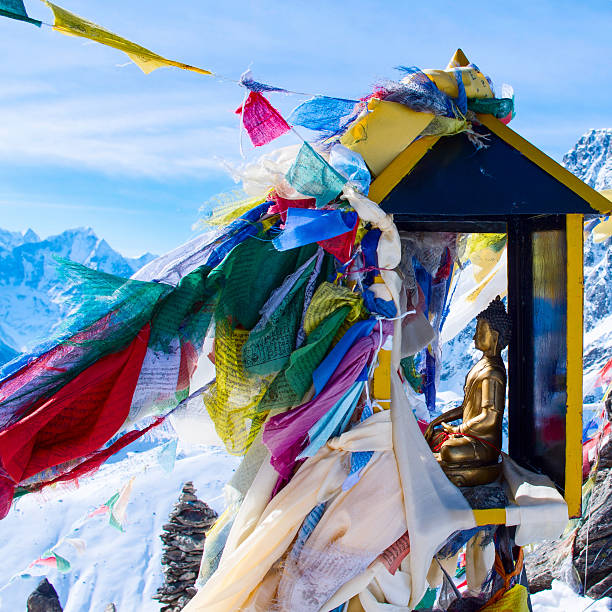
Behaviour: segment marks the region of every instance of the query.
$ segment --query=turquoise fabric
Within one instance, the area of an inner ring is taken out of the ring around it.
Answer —
[[[286,178],[290,185],[300,193],[316,198],[316,207],[323,207],[339,195],[344,185],[347,181],[312,148],[306,141],[301,148],[293,164],[287,173]]]
[[[0,0],[0,15],[10,18],[30,23],[39,27],[41,26],[41,21],[32,19],[27,15],[24,4],[22,0]]]

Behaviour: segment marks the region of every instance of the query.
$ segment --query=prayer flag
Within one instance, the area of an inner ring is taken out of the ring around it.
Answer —
[[[318,244],[327,252],[336,257],[341,264],[347,263],[351,257],[353,247],[355,243],[359,222],[358,218],[356,216],[353,228],[347,232],[330,239],[318,241]]]
[[[135,387],[146,351],[150,329],[148,323],[127,347],[120,351],[101,358],[61,388],[49,398],[44,398],[32,406],[28,415],[0,432],[0,451],[2,464],[7,474],[16,483],[50,467],[91,454],[108,441],[119,429],[127,417]],[[82,463],[74,469],[83,468]]]
[[[343,212],[335,210],[321,210],[294,208],[290,207],[287,211],[285,227],[282,233],[272,241],[277,250],[283,251],[318,242],[325,248],[321,242],[352,232],[358,221],[357,213],[351,212]]]
[[[612,383],[612,359],[610,359],[604,366],[598,375],[595,385],[597,387],[603,387],[611,383]]]
[[[593,241],[597,243],[604,242],[612,236],[612,217],[608,217],[607,219],[600,222],[593,228]]]
[[[241,75],[239,83],[244,87],[251,91],[260,92],[279,92],[288,93],[286,89],[285,89],[259,82],[253,79],[251,70],[247,70]]]
[[[280,114],[261,93],[251,90],[244,104],[235,111],[236,114],[242,114],[242,122],[254,146],[261,146],[270,142],[290,130],[290,127]]]
[[[109,510],[109,524],[120,531],[124,531],[124,527],[126,520],[126,512],[133,485],[134,477],[132,477],[124,486],[120,492],[116,494],[105,504]]]
[[[342,99],[323,96],[316,96],[302,103],[293,110],[289,118],[292,125],[298,125],[313,130],[335,133],[344,128],[354,115],[355,109],[359,102],[352,100]]]
[[[121,37],[88,20],[82,18],[50,2],[44,0],[54,13],[54,29],[64,34],[69,35],[83,37],[124,52],[146,75],[163,66],[172,66],[206,75],[212,74],[210,71],[167,59],[139,45]]]
[[[344,185],[347,181],[311,147],[308,143],[304,142],[293,164],[286,175],[286,179],[292,187],[302,194],[315,197],[317,207],[322,207],[334,199],[341,192]]]
[[[30,23],[39,27],[41,26],[41,21],[30,18],[27,14],[24,4],[22,0],[0,0],[0,15],[10,18]]]
[[[50,569],[55,569],[62,573],[68,572],[71,568],[69,561],[52,551],[45,551],[41,557],[31,562],[25,571],[20,575],[24,576],[41,575],[46,575]]]

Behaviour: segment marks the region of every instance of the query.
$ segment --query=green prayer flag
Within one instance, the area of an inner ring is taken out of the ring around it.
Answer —
[[[0,0],[0,15],[17,20],[27,22],[40,27],[42,22],[38,20],[32,19],[27,15],[23,1],[24,0]]]
[[[53,556],[55,557],[57,566],[57,570],[62,573],[65,573],[71,570],[71,566],[70,562],[66,559],[57,554],[58,553],[52,552]]]

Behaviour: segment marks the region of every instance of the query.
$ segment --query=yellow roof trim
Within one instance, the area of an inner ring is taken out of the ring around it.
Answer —
[[[612,208],[612,203],[598,192],[590,187],[518,134],[491,115],[485,115],[477,114],[478,120],[493,133],[517,150],[547,173],[570,189],[589,204],[594,210],[602,213],[609,212]]]
[[[384,199],[418,163],[423,157],[436,143],[441,136],[426,136],[414,141],[389,164],[371,184],[368,196],[370,200],[380,204]]]

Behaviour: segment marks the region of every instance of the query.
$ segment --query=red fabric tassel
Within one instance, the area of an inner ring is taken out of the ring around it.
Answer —
[[[291,129],[289,125],[279,113],[261,93],[251,91],[248,96],[244,106],[240,106],[235,112],[237,114],[242,114],[242,122],[254,146],[258,147],[268,143],[285,133]]]
[[[148,323],[125,349],[102,358],[58,390],[51,398],[43,400],[33,407],[29,414],[0,433],[0,460],[9,477],[17,483],[48,468],[70,460],[89,455],[108,441],[118,430],[127,418],[133,395],[145,355],[151,327]]]

